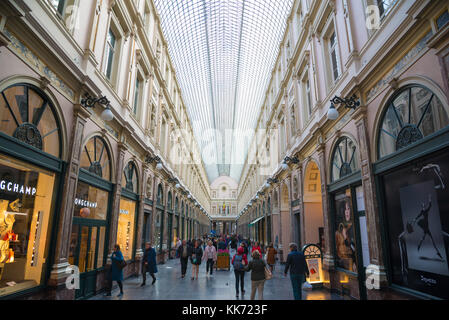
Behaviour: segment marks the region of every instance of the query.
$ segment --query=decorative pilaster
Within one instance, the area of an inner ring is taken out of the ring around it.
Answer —
[[[305,181],[305,177],[303,175],[303,165],[301,162],[298,166],[298,195],[300,211],[299,216],[300,214],[300,218],[299,220],[301,224],[300,228],[299,229],[297,225],[295,230],[301,230],[301,234],[297,237],[295,238],[299,239],[300,244],[297,244],[301,247],[305,245],[305,212],[303,194],[304,194],[303,181]]]
[[[377,274],[376,278],[379,279],[379,286],[384,287],[388,286],[388,283],[383,259],[382,244],[381,236],[382,232],[379,218],[375,188],[374,174],[370,162],[371,157],[369,139],[367,127],[366,107],[364,106],[357,109],[353,116],[353,118],[356,124],[359,144],[360,159],[362,178],[362,184],[364,195],[366,218],[368,236],[370,260],[371,265],[367,270],[367,275],[373,274],[373,270],[375,270],[374,274]]]
[[[118,145],[118,150],[116,171],[116,175],[115,179],[116,183],[113,189],[113,200],[111,216],[109,242],[109,247],[108,264],[112,263],[111,262],[110,257],[114,249],[117,239],[117,232],[119,216],[121,192],[122,188],[121,182],[122,178],[122,174],[124,167],[124,162],[126,147],[121,141]]]
[[[144,218],[144,211],[147,185],[146,182],[148,178],[149,174],[149,168],[147,164],[143,164],[143,171],[142,176],[141,174],[142,179],[139,184],[141,187],[141,194],[139,195],[138,214],[137,228],[136,237],[137,235],[136,244],[136,260],[140,261],[143,256],[142,243],[143,224]]]
[[[319,145],[317,152],[320,170],[321,184],[322,197],[323,217],[324,227],[325,245],[323,264],[323,268],[327,270],[333,270],[335,263],[334,256],[330,248],[333,248],[334,238],[331,231],[332,230],[330,214],[329,207],[329,198],[327,190],[327,178],[326,173],[325,144],[323,143]]]
[[[63,192],[61,210],[59,214],[58,226],[57,227],[58,232],[55,249],[55,258],[48,284],[55,287],[63,283],[69,274],[66,273],[66,270],[69,265],[68,260],[68,255],[69,249],[74,207],[74,198],[75,200],[80,165],[81,151],[84,134],[84,130],[86,122],[90,115],[82,106],[78,104],[74,106],[74,114],[72,131],[69,143],[68,157],[69,161],[64,179],[65,182]]]

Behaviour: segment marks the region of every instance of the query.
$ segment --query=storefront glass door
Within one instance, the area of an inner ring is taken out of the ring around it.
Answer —
[[[94,295],[96,290],[96,269],[103,266],[104,248],[105,227],[100,227],[87,224],[74,224],[72,230],[69,257],[69,263],[78,266],[80,274],[80,289],[76,290],[75,295],[76,299],[87,298]]]

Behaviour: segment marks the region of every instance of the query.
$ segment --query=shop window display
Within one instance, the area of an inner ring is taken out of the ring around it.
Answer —
[[[132,260],[133,256],[134,236],[135,222],[136,202],[122,198],[121,197],[120,203],[120,207],[118,227],[117,236],[117,243],[119,244],[124,257],[127,260]]]
[[[155,232],[153,238],[153,242],[154,246],[158,251],[161,250],[161,218],[162,212],[159,210],[157,210],[156,215],[155,228]]]
[[[78,183],[75,201],[75,208],[74,217],[82,218],[87,219],[102,220],[106,220],[107,216],[108,202],[109,195],[108,192],[94,187],[80,181]]]
[[[337,267],[353,272],[357,273],[356,249],[355,230],[353,211],[351,203],[351,192],[348,188],[346,192],[335,195],[335,208],[336,212],[335,217],[335,231],[336,259],[336,263]]]
[[[389,248],[391,264],[392,283],[445,299],[449,299],[449,267],[448,263],[449,255],[449,201],[449,180],[449,150],[447,149],[432,156],[411,163],[386,174],[383,178],[386,217],[389,237]]]
[[[0,296],[7,295],[37,286],[42,283],[47,255],[48,234],[51,208],[53,201],[53,195],[55,179],[54,174],[22,162],[0,155]]]

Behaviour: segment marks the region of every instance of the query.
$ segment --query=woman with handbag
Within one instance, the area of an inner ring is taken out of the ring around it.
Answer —
[[[122,253],[121,252],[120,247],[117,243],[114,247],[114,251],[111,256],[111,260],[112,262],[110,271],[109,292],[105,295],[107,296],[111,296],[111,293],[113,281],[117,282],[120,289],[120,292],[118,296],[119,297],[123,296],[123,283],[122,285],[123,277],[123,269],[125,265],[126,267],[126,261],[125,261]]]
[[[198,279],[199,267],[201,264],[203,253],[203,251],[199,244],[199,241],[195,240],[197,241],[194,241],[194,246],[192,249],[191,254],[192,272],[192,280],[195,280],[195,275],[197,280]]]
[[[252,285],[251,296],[251,300],[255,300],[256,291],[258,291],[258,299],[263,301],[263,293],[265,281],[271,279],[271,272],[268,278],[266,276],[266,270],[269,272],[263,260],[259,251],[255,250],[252,254],[252,259],[249,263],[245,271],[251,271],[251,281]]]

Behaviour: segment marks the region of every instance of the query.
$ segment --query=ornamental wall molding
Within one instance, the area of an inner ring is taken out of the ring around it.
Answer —
[[[46,77],[51,84],[63,95],[71,101],[75,101],[75,93],[73,89],[66,83],[55,74],[45,63],[24,44],[17,38],[7,29],[3,32],[10,42],[8,48],[35,71],[43,77]]]
[[[398,77],[408,66],[410,66],[423,51],[428,48],[427,46],[427,42],[433,35],[432,30],[419,41],[417,45],[410,50],[403,56],[401,60],[396,63],[373,87],[367,91],[366,98],[367,104],[379,93],[389,85],[391,81]]]

